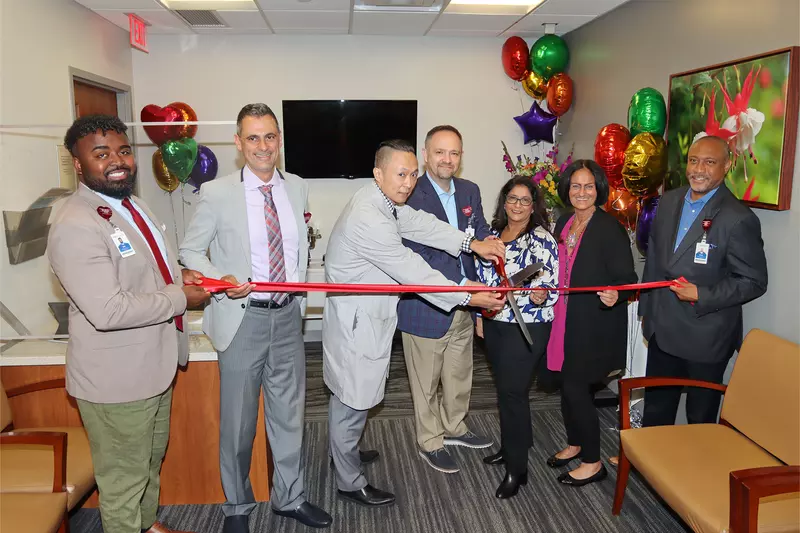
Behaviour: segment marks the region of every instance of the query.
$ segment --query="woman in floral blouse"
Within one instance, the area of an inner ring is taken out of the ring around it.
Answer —
[[[558,298],[558,292],[541,290],[516,294],[516,300],[533,341],[532,346],[527,343],[508,304],[491,319],[478,318],[477,332],[486,342],[488,360],[494,370],[498,395],[502,442],[500,451],[484,459],[485,463],[492,465],[506,464],[506,475],[496,492],[497,498],[509,498],[518,493],[519,486],[527,483],[528,450],[533,444],[529,398],[529,392],[534,371],[546,348],[554,315],[553,308]],[[530,265],[540,262],[545,266],[539,276],[527,282],[524,287],[555,288],[558,282],[557,244],[547,229],[546,215],[542,193],[529,177],[515,176],[506,183],[500,193],[491,226],[494,234],[506,244],[505,271],[510,276]],[[496,287],[501,281],[492,263],[478,262],[478,274],[480,281]]]

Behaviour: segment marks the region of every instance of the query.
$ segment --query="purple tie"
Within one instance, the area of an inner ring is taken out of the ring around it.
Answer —
[[[283,244],[282,239],[281,228],[277,210],[274,203],[272,193],[272,185],[266,185],[258,187],[264,196],[264,210],[269,250],[269,282],[286,282],[286,275]],[[275,304],[280,304],[288,297],[288,293],[273,293],[272,300]]]

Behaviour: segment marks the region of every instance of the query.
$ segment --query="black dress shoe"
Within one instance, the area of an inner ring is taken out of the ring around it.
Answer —
[[[571,476],[569,472],[565,472],[558,477],[558,481],[563,484],[575,487],[581,487],[591,483],[600,481],[606,478],[608,473],[604,465],[601,465],[601,469],[593,475],[584,479],[577,479]]]
[[[225,517],[222,532],[225,533],[249,533],[249,515],[233,515]]]
[[[505,477],[496,491],[496,497],[502,499],[509,498],[515,496],[518,492],[520,485],[527,485],[528,478],[527,477],[527,471],[520,474],[511,474],[507,471]]]
[[[376,450],[367,450],[363,451],[359,451],[360,460],[362,464],[367,464],[371,463],[376,460],[379,456],[379,452]]]
[[[546,460],[547,465],[552,468],[556,468],[565,466],[575,459],[580,458],[581,454],[579,453],[571,457],[567,458],[558,458],[555,454]]]
[[[332,522],[332,517],[326,512],[320,508],[306,501],[293,510],[278,510],[273,508],[273,513],[282,516],[294,519],[307,526],[317,528],[326,528],[330,526]]]
[[[368,484],[362,489],[355,491],[346,491],[338,490],[339,495],[344,498],[365,506],[372,507],[390,505],[394,503],[395,499],[394,494],[378,489]]]
[[[501,465],[505,464],[505,459],[502,450],[492,455],[483,458],[483,462],[488,465]]]

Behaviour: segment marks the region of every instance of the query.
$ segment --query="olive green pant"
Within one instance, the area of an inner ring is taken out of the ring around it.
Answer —
[[[167,446],[169,435],[172,386],[163,393],[148,399],[122,403],[109,404],[95,403],[77,399],[78,405],[89,440],[95,477],[99,491],[101,517],[104,531],[112,533],[137,533],[150,528],[156,520],[160,489],[159,474]]]

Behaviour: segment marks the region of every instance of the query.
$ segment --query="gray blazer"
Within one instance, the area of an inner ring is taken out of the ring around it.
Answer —
[[[101,206],[111,209],[104,200],[81,183],[76,192],[64,202],[50,230],[47,248],[48,257],[54,272],[69,298],[69,337],[66,361],[66,389],[73,396],[93,403],[118,403],[147,399],[165,391],[171,385],[178,364],[185,365],[188,359],[187,323],[184,319],[184,333],[178,332],[171,317],[185,313],[187,301],[182,290],[182,276],[175,249],[163,234],[164,228],[140,199],[134,197],[133,201],[161,231],[173,279],[171,284],[166,284],[147,243],[134,228],[115,212],[108,221],[98,214],[97,208]],[[128,238],[135,254],[123,258],[111,238],[115,224]]]
[[[437,219],[434,215],[405,206],[397,207],[397,220],[392,214],[381,192],[373,182],[366,185],[357,192],[344,209],[332,230],[325,258],[326,281],[333,283],[380,284],[457,285],[428,265],[424,259],[402,244],[403,238],[446,251],[456,257],[459,253],[466,234]],[[388,373],[392,338],[397,324],[398,294],[372,295],[329,294],[325,301],[323,322],[324,382],[345,405],[361,410],[373,407],[383,399],[385,383]],[[466,293],[421,294],[429,302],[448,312],[466,298]]]
[[[667,288],[643,291],[640,300],[639,314],[643,317],[644,337],[649,339],[656,333],[659,347],[671,355],[695,362],[712,363],[724,360],[741,346],[743,332],[742,305],[764,294],[767,290],[768,274],[759,220],[753,212],[733,195],[723,183],[703,208],[676,250],[674,245],[687,186],[667,192],[662,196],[650,234],[647,258],[643,276],[643,282],[669,280],[682,276],[698,286],[698,300],[694,305],[681,301]],[[711,246],[707,264],[694,263],[695,246],[703,237],[702,222],[705,218],[713,221],[706,240]]]
[[[244,186],[242,182],[241,171],[205,183],[201,186],[198,206],[187,229],[179,251],[181,262],[188,268],[196,270],[209,277],[218,279],[225,275],[233,275],[241,284],[252,278],[251,251]],[[244,317],[247,302],[245,298],[232,300],[222,293],[214,296],[204,313],[203,328],[216,350],[223,351],[228,348]],[[280,171],[285,183],[299,235],[298,268],[300,282],[306,280],[308,261],[307,229],[304,216],[307,209],[308,185],[303,179],[296,175]],[[302,310],[306,302],[300,299]]]

